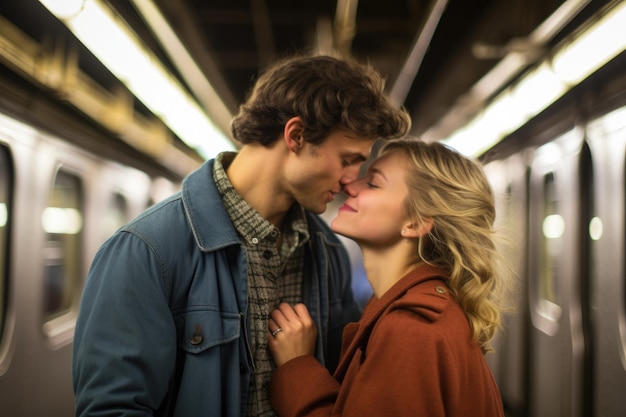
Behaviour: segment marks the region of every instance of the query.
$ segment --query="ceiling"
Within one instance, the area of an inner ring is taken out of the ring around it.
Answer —
[[[515,0],[338,0],[155,0],[156,4],[192,54],[230,113],[234,113],[248,91],[260,69],[277,57],[304,49],[326,52],[333,50],[373,64],[385,77],[389,94],[408,109],[413,119],[413,134],[420,135],[439,124],[437,136],[446,135],[507,83],[539,58],[549,46],[563,38],[567,33],[610,1]],[[484,82],[478,95],[471,88],[505,58],[508,53],[522,57],[504,76],[495,74]],[[142,19],[138,0],[109,0],[138,28]]]
[[[387,90],[393,99],[407,108],[413,119],[412,134],[438,140],[451,133],[483,106],[485,102],[545,54],[547,50],[603,7],[617,0],[257,0],[107,0],[122,16],[145,43],[188,88],[219,127],[228,134],[230,119],[244,99],[260,69],[277,57],[305,49],[351,55],[376,67],[387,78]],[[41,38],[58,28],[44,16],[46,12],[37,0],[22,0],[18,2],[5,2],[0,11],[16,21],[32,35],[41,32]],[[171,27],[192,57],[199,71],[193,72],[189,61],[180,55],[181,48],[172,45],[166,26]],[[168,24],[159,23],[147,11],[146,6],[156,6]],[[83,58],[82,67],[89,68],[89,61]]]

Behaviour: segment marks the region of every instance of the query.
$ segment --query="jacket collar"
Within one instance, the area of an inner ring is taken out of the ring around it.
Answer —
[[[182,186],[182,196],[183,206],[195,240],[202,251],[213,251],[227,246],[240,244],[241,240],[233,226],[227,213],[213,179],[213,169],[214,159],[206,162],[184,179]]]

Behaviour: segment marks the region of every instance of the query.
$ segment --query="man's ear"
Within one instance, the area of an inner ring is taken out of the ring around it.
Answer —
[[[304,140],[302,136],[304,131],[304,125],[300,117],[293,117],[287,121],[284,127],[283,135],[285,143],[288,149],[293,152],[298,152],[300,148],[304,145]]]
[[[433,224],[433,218],[424,218],[421,225],[416,222],[410,223],[405,225],[402,230],[402,236],[408,238],[418,238],[427,234],[432,230]]]

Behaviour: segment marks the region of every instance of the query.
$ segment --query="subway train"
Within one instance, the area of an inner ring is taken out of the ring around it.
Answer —
[[[73,416],[74,400],[71,382],[71,352],[74,326],[82,289],[89,265],[99,246],[114,230],[152,204],[177,190],[185,172],[193,169],[201,163],[201,157],[187,159],[188,166],[171,167],[142,155],[123,142],[108,135],[64,104],[50,100],[33,88],[19,87],[20,82],[2,77],[0,84],[0,415],[10,417],[53,416]]]
[[[626,415],[626,305],[625,236],[626,194],[626,57],[622,54],[482,156],[497,202],[498,227],[507,232],[511,245],[505,247],[516,272],[516,283],[513,298],[514,311],[505,316],[505,325],[494,343],[495,350],[488,358],[509,416],[548,417],[614,417]]]
[[[626,415],[626,238],[624,224],[626,209],[626,57],[624,52],[480,156],[496,195],[498,229],[506,231],[512,245],[505,248],[516,275],[510,311],[487,359],[500,388],[507,417],[616,417]],[[171,151],[188,156],[175,164],[147,156],[75,112],[67,103],[55,100],[0,70],[0,416],[72,416],[74,406],[70,367],[73,330],[86,272],[97,248],[114,230],[152,204],[177,190],[184,175],[200,164],[202,159],[178,148]]]

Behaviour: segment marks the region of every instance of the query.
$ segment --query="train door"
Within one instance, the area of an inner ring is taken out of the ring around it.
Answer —
[[[3,374],[7,367],[8,357],[8,336],[5,337],[5,329],[7,326],[7,318],[8,306],[10,253],[9,248],[11,227],[12,223],[13,182],[14,170],[9,148],[0,142],[0,378]],[[6,333],[10,333],[7,329]]]
[[[494,352],[486,356],[500,390],[507,415],[516,416],[526,415],[526,375],[527,367],[526,352],[528,320],[527,301],[527,291],[525,284],[527,257],[526,251],[527,209],[527,192],[528,186],[527,163],[522,154],[516,154],[506,159],[489,164],[485,168],[491,183],[496,200],[496,230],[504,235],[514,237],[503,244],[502,249],[514,272],[510,294],[511,300],[511,310],[504,315],[503,328],[497,335],[493,343]]]
[[[582,131],[574,129],[537,150],[531,164],[529,184],[529,235],[528,262],[528,305],[531,321],[529,332],[529,415],[535,417],[589,417],[590,401],[586,385],[589,375],[589,343],[585,333],[585,323],[589,318],[588,304],[584,300],[588,279],[588,267],[584,264],[588,256],[580,231],[581,220],[593,210],[593,200],[587,190],[593,186],[589,167],[591,163],[590,151],[583,141]]]
[[[587,130],[588,139],[593,152],[602,163],[595,165],[598,185],[596,189],[597,215],[590,223],[589,234],[594,243],[592,248],[593,260],[593,299],[595,351],[593,356],[595,372],[592,381],[594,388],[594,415],[614,417],[626,415],[626,323],[626,277],[624,261],[626,255],[625,236],[626,195],[625,191],[626,177],[626,106],[589,123]]]

